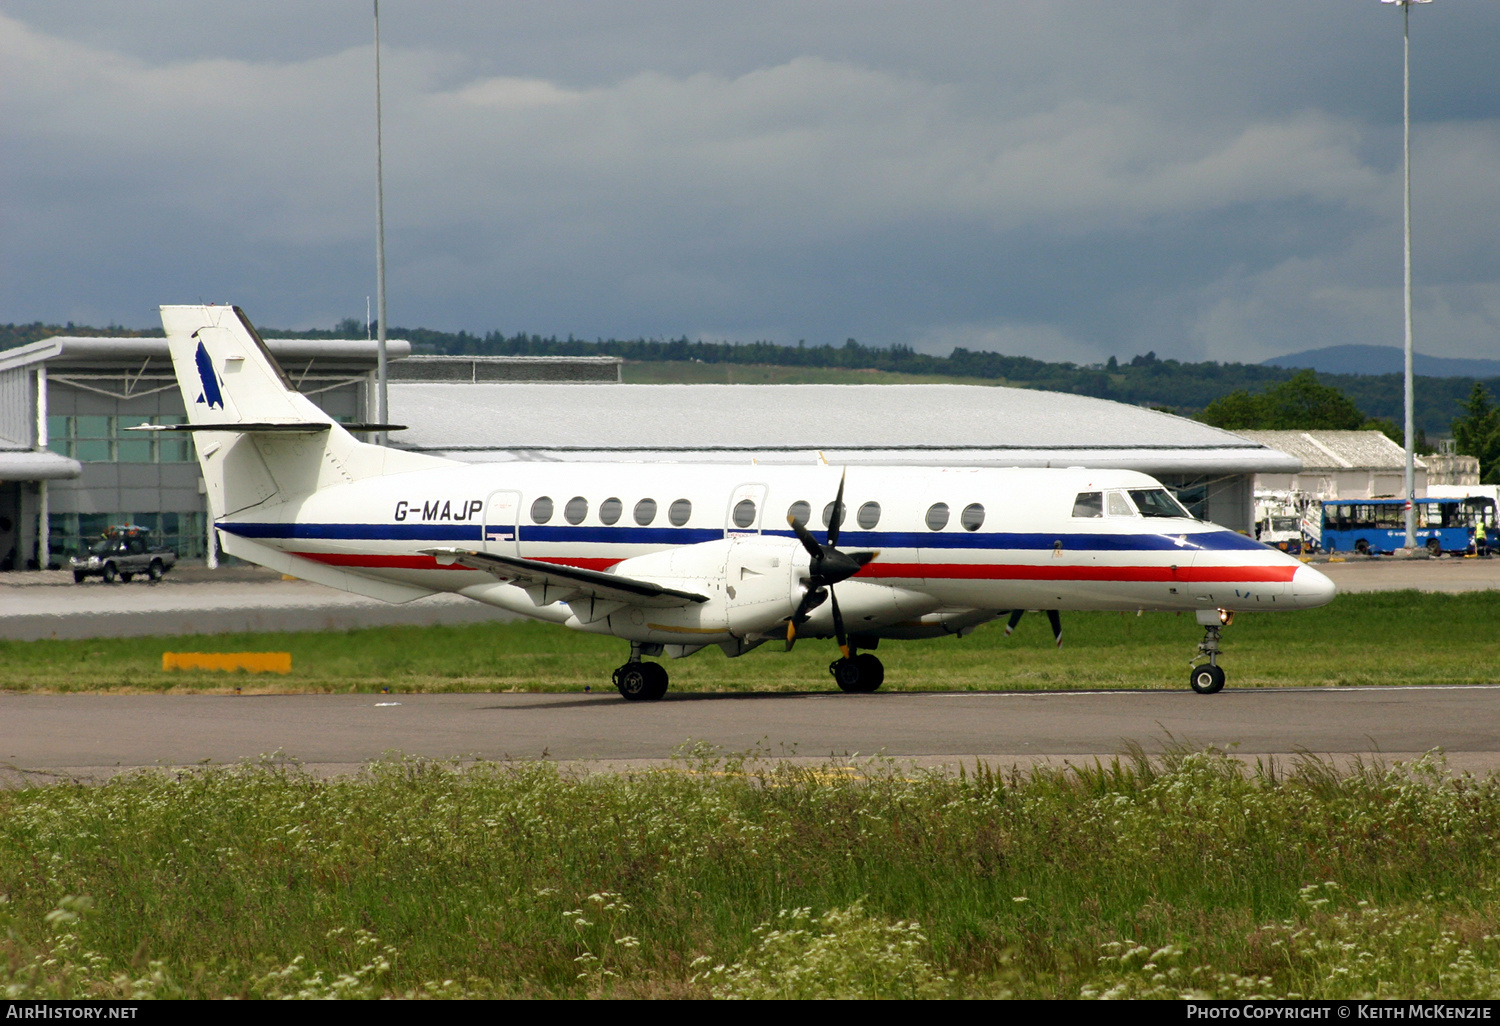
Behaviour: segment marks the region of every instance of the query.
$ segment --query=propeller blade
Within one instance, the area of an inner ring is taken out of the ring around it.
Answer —
[[[1012,611],[1004,633],[1006,637],[1010,636],[1024,615],[1025,610],[1018,609]]]
[[[805,526],[789,515],[788,522],[797,538],[808,552],[814,563],[813,569],[815,570],[817,561],[821,560],[824,554],[823,549]]]
[[[841,475],[840,483],[838,487],[828,528],[828,547],[836,547],[844,512],[843,500],[847,467],[845,467]]]
[[[1047,615],[1056,643],[1057,647],[1061,648],[1062,640],[1062,628],[1059,610],[1048,610]]]
[[[837,643],[845,658],[850,658],[850,649],[836,595],[830,586],[829,593]]]
[[[811,610],[822,604],[829,597],[829,592],[822,587],[813,586],[807,589],[792,616],[788,619],[787,646],[786,650],[790,651],[796,639],[796,625],[806,620]]]

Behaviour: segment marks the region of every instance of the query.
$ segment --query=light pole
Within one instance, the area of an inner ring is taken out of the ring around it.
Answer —
[[[1414,420],[1411,213],[1410,87],[1409,82],[1409,8],[1414,3],[1430,3],[1432,0],[1380,0],[1386,4],[1395,4],[1403,10],[1403,126],[1404,172],[1403,196],[1404,224],[1404,434],[1405,462],[1404,478],[1405,498],[1404,523],[1405,529],[1405,549],[1416,549],[1414,450]]]
[[[388,424],[387,336],[383,197],[383,150],[380,71],[379,0],[374,0],[374,41],[377,129],[377,370],[377,425]],[[381,445],[388,444],[387,432],[382,429],[377,436]]]

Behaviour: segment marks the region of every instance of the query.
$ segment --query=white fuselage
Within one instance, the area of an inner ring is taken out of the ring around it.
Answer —
[[[811,509],[805,521],[820,541],[827,539],[823,510],[835,497],[843,468],[751,465],[507,463],[435,467],[325,487],[296,500],[258,505],[218,519],[229,552],[262,546],[352,574],[429,591],[455,592],[520,613],[636,641],[693,647],[753,643],[779,631],[804,590],[809,558],[786,521],[799,502]],[[1075,499],[1081,494],[1162,487],[1146,474],[1117,470],[854,467],[847,471],[840,550],[877,550],[879,555],[836,589],[849,631],[872,637],[925,637],[965,630],[1006,610],[1279,610],[1323,605],[1335,593],[1328,578],[1284,554],[1208,522],[1125,513],[1075,516]],[[678,609],[601,604],[499,581],[484,571],[446,564],[422,551],[452,546],[607,572],[706,594],[710,600]],[[829,635],[833,629],[826,603],[801,633]]]

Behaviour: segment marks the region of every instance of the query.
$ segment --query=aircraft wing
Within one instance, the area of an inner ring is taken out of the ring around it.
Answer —
[[[511,556],[507,556],[456,548],[435,548],[420,550],[425,554],[434,556],[441,565],[456,564],[488,572],[499,579],[526,588],[543,587],[557,591],[563,600],[567,594],[587,595],[600,600],[640,606],[673,607],[708,601],[710,596],[668,588],[652,583],[608,573]]]

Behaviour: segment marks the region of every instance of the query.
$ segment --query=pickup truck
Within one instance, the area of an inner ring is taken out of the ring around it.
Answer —
[[[83,583],[88,577],[98,576],[108,583],[119,581],[130,582],[136,574],[143,574],[153,581],[159,580],[176,562],[176,553],[165,546],[149,547],[143,532],[112,532],[104,538],[90,546],[88,555],[71,557],[70,562],[75,583]]]

